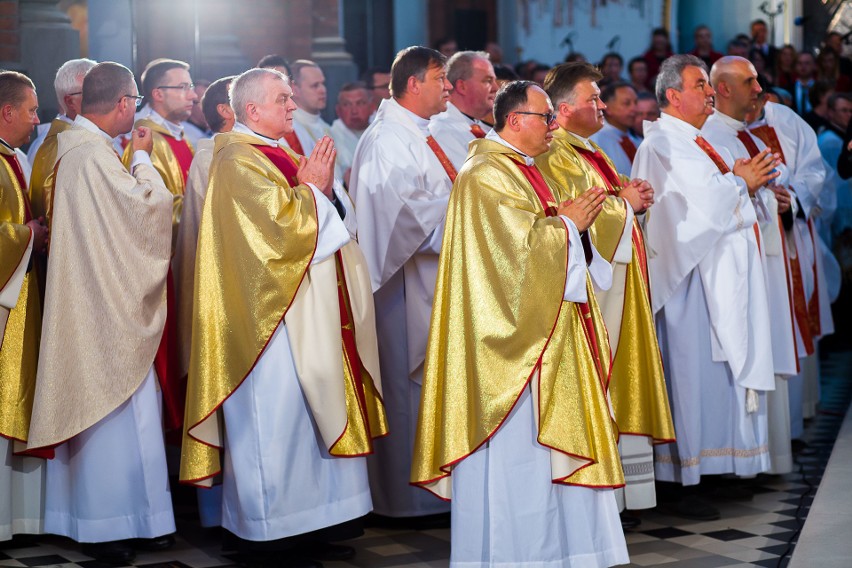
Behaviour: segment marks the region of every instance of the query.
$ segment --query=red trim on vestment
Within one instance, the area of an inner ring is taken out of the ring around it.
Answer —
[[[624,135],[619,139],[619,144],[624,151],[632,165],[635,158],[636,153],[637,149],[632,139],[628,135]]]
[[[476,123],[473,124],[471,124],[470,129],[471,133],[478,139],[486,138],[486,132]]]
[[[305,152],[298,137],[294,130],[284,135],[284,138],[291,150],[292,150],[299,155],[305,156]]]
[[[169,145],[180,167],[183,181],[186,185],[188,174],[193,158],[193,152],[185,136],[180,140],[168,135],[162,134]]]
[[[427,144],[438,159],[448,176],[451,182],[455,181],[457,173],[452,163],[447,156],[434,137],[430,135],[426,139]]]

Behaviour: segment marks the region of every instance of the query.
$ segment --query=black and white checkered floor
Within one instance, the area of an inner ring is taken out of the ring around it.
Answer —
[[[786,567],[820,481],[852,394],[852,352],[832,352],[824,355],[822,362],[822,398],[820,412],[807,427],[805,438],[810,447],[796,456],[798,471],[781,477],[760,476],[751,485],[752,499],[744,501],[713,501],[723,514],[720,520],[708,522],[687,521],[667,514],[663,508],[643,513],[641,526],[626,533],[632,566],[654,566],[701,568],[759,566],[764,567]],[[350,542],[357,550],[356,558],[346,562],[324,562],[327,568],[435,568],[448,566],[450,547],[449,529],[417,531],[370,528],[361,538]],[[177,545],[165,552],[139,554],[133,565],[151,568],[202,568],[236,566],[235,562],[222,548],[218,533],[203,530],[189,516],[179,520]],[[0,546],[0,567],[115,568],[119,566],[97,562],[83,555],[77,545],[69,540],[45,535],[30,544],[15,548]]]

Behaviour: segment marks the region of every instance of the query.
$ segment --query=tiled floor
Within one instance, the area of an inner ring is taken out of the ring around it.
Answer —
[[[805,440],[810,444],[810,449],[796,456],[798,471],[781,477],[759,476],[752,484],[753,499],[746,501],[713,501],[723,515],[719,521],[694,522],[667,515],[664,508],[644,512],[642,525],[626,535],[633,567],[664,566],[671,568],[762,567],[785,567],[809,509],[852,394],[852,352],[832,352],[822,359],[822,402],[820,414],[807,427]],[[327,568],[435,568],[448,566],[450,546],[448,529],[422,531],[373,529],[351,543],[357,550],[356,558],[347,562],[325,562]],[[234,566],[233,558],[223,554],[217,533],[202,529],[192,520],[179,521],[178,544],[168,552],[139,554],[133,565],[153,568],[200,568]],[[19,567],[55,567],[114,568],[110,565],[91,560],[79,552],[79,547],[67,539],[45,536],[35,545],[0,550],[0,566]]]

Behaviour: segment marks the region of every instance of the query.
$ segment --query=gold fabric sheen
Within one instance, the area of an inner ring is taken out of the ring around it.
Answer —
[[[412,482],[450,499],[449,477],[455,464],[484,444],[500,426],[532,378],[533,399],[539,401],[539,442],[551,448],[554,482],[603,487],[623,485],[624,479],[617,451],[615,431],[607,403],[604,383],[609,370],[608,338],[588,279],[589,304],[604,373],[598,374],[578,304],[563,301],[568,254],[568,234],[563,221],[555,217],[546,217],[537,195],[515,162],[522,159],[516,152],[496,142],[481,138],[470,143],[470,154],[455,183],[449,200],[443,248],[441,252],[424,373],[421,405],[415,444]],[[546,179],[558,203],[569,195]],[[567,460],[568,467],[556,466]]]
[[[340,440],[335,455],[348,455],[349,450],[364,454],[370,449],[364,433],[382,434],[383,410],[366,410],[350,403],[355,391],[347,388],[352,378],[343,376],[343,356],[317,356],[318,346],[328,346],[329,354],[342,347],[336,256],[311,266],[318,236],[318,222],[313,192],[306,184],[291,187],[282,173],[268,158],[252,146],[258,139],[248,135],[233,132],[217,135],[200,226],[197,251],[191,349],[185,429],[180,474],[181,481],[209,486],[220,469],[220,450],[224,444],[220,407],[251,371],[285,315],[296,371],[315,420],[328,449]],[[364,369],[363,380],[375,380],[367,390],[377,396],[366,405],[380,403],[380,383],[371,290],[365,260],[349,257],[355,244],[351,242],[340,251],[349,290],[353,322]],[[373,417],[368,426],[360,425],[343,436],[349,420],[358,422],[363,414]]]
[[[49,226],[52,210],[52,198],[53,184],[57,147],[57,135],[73,126],[61,119],[57,118],[52,121],[49,129],[33,160],[30,182],[30,197],[32,214],[35,219],[44,216]]]
[[[632,245],[632,260],[627,266],[620,335],[612,366],[612,379],[609,385],[609,392],[619,431],[626,434],[648,436],[656,443],[672,441],[675,437],[665,382],[660,351],[657,339],[647,282],[640,263],[635,236]],[[570,193],[569,198],[575,198],[591,187],[607,187],[602,175],[575,149],[584,147],[581,141],[560,127],[555,132],[550,151],[537,158],[537,164],[544,174],[556,180],[559,185]],[[626,212],[624,200],[610,195],[606,200],[607,205],[595,221],[591,233],[596,248],[608,251],[611,260],[623,234]],[[644,247],[641,228],[634,216],[632,232],[639,234],[638,245]],[[616,171],[610,159],[593,141],[594,150],[600,151],[612,169]],[[626,177],[620,176],[623,184],[630,181]]]
[[[151,369],[162,334],[166,315],[166,279],[170,254],[171,196],[154,169],[146,165],[137,166],[135,176],[129,174],[115,153],[109,138],[76,126],[58,134],[57,169],[51,236],[50,271],[46,289],[42,343],[28,447],[38,448],[62,443],[103,419],[132,396]]]
[[[167,188],[173,194],[173,240],[176,239],[178,225],[180,221],[185,185],[181,167],[169,144],[164,137],[171,136],[170,132],[163,126],[148,119],[140,119],[134,125],[134,129],[140,127],[147,127],[152,131],[153,149],[151,153],[151,160],[155,168],[160,175]],[[122,157],[123,164],[129,169],[133,158],[132,144],[128,144]]]
[[[29,428],[35,386],[41,323],[41,307],[36,273],[31,271],[25,275],[15,308],[9,310],[1,306],[0,328],[2,335],[0,346],[0,435],[15,440],[26,441]],[[25,188],[21,187],[11,167],[4,158],[0,158],[0,250],[0,288],[5,286],[22,261],[31,237],[31,230],[25,225],[26,219]],[[4,145],[0,145],[0,154],[15,155]],[[2,324],[5,317],[5,330]]]

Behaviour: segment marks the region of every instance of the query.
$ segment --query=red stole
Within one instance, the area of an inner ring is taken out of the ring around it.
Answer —
[[[743,144],[752,158],[761,152],[753,139],[746,131],[742,130],[737,132],[737,137]]]
[[[619,141],[620,146],[625,152],[631,164],[633,163],[637,149],[631,138],[627,135],[623,135]]]
[[[577,152],[597,171],[604,180],[607,186],[608,193],[611,195],[617,195],[618,191],[622,186],[621,181],[617,173],[607,162],[603,155],[600,151],[591,151],[583,147],[572,145]]]
[[[168,135],[163,136],[168,143],[180,167],[184,184],[186,183],[191,163],[193,159],[193,153],[188,141],[185,137],[180,140]]]
[[[304,150],[294,130],[284,135],[286,141],[290,148],[296,153],[300,155],[305,155]]]
[[[775,129],[768,125],[764,125],[750,129],[750,132],[763,142],[766,146],[770,148],[772,152],[779,155],[782,162],[786,164],[786,159]]]
[[[534,190],[544,210],[547,217],[557,216],[556,201],[551,191],[539,170],[535,165],[529,165],[519,162],[515,162]],[[595,362],[601,384],[606,388],[604,380],[603,368],[600,359],[600,353],[592,320],[592,314],[587,302],[575,304],[582,320],[590,350]],[[581,235],[587,264],[591,259],[591,252],[587,232]]]
[[[700,148],[707,154],[717,167],[722,174],[732,173],[730,169],[715,149],[701,136],[696,136],[695,141]],[[759,226],[755,221],[753,228],[757,242],[759,251],[761,247],[761,240]]]
[[[471,133],[478,139],[485,138],[486,134],[479,124],[473,123],[470,128]]]
[[[430,135],[431,136],[427,136],[426,141],[429,147],[436,156],[447,174],[451,182],[455,181],[457,173],[452,163],[447,156],[434,137]]]
[[[281,172],[284,175],[291,187],[295,187],[300,183],[297,178],[298,166],[292,157],[284,149],[279,146],[272,146],[264,144],[252,145],[257,150],[266,156]]]
[[[32,214],[29,199],[28,188],[23,171],[16,155],[14,154],[8,155],[3,153],[2,155],[12,169],[18,182],[23,198],[25,213],[24,225],[32,220]]]

